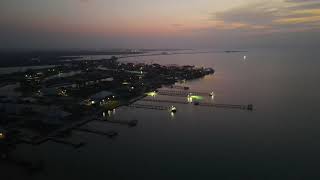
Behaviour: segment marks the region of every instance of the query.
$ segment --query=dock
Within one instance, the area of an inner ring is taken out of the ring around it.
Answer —
[[[79,148],[85,145],[85,143],[81,142],[77,143],[70,141],[68,141],[64,139],[54,138],[52,137],[48,139],[51,141],[57,143],[71,146],[75,148]]]
[[[133,127],[137,125],[138,121],[139,120],[128,120],[112,119],[102,119],[101,121],[109,123],[118,124],[124,125],[128,125],[129,127]]]
[[[107,136],[111,138],[117,136],[118,134],[118,133],[114,131],[110,131],[106,132],[92,129],[84,128],[75,128],[74,130],[78,131],[82,131],[83,132],[95,134],[105,136]]]
[[[170,108],[163,106],[148,105],[144,104],[132,104],[127,107],[136,108],[148,109],[159,110],[167,110]]]
[[[172,86],[165,86],[168,88],[175,89],[184,90],[188,90],[191,88],[187,86],[174,85],[170,85]]]
[[[96,120],[96,117],[91,117],[93,118],[86,118],[82,120],[70,123],[63,126],[44,136],[38,138],[32,139],[28,139],[24,137],[20,137],[18,141],[20,142],[18,143],[23,143],[33,145],[40,145],[48,141],[53,141],[61,143],[70,145],[70,143],[68,143],[65,141],[63,142],[55,138],[64,133],[67,132],[71,131],[88,123]]]
[[[174,96],[187,97],[189,95],[205,96],[209,96],[210,94],[211,93],[201,92],[192,91],[180,90],[161,90],[161,89],[156,92],[160,95],[170,96]]]
[[[223,108],[230,109],[236,109],[247,110],[252,111],[253,110],[253,106],[252,104],[246,105],[227,104],[223,104],[209,103],[203,103],[199,102],[199,103],[193,105],[205,107],[207,107]],[[150,99],[143,99],[139,101],[149,102],[164,103],[182,104],[193,104],[191,103],[183,101],[166,100]],[[146,106],[148,105],[143,105]]]

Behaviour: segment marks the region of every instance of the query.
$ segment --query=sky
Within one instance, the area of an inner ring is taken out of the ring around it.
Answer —
[[[264,47],[300,47],[307,48],[320,46],[320,0],[22,0],[0,0],[0,49],[13,48],[33,49],[42,48],[46,49],[85,48],[103,49],[108,48],[241,48]]]

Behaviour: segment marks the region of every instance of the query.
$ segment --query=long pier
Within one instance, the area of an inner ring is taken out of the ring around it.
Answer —
[[[156,92],[160,95],[171,96],[178,96],[187,97],[189,95],[194,95],[205,96],[209,96],[210,94],[211,93],[200,92],[181,90],[158,90],[158,92]]]
[[[191,104],[189,102],[179,101],[169,100],[165,100],[151,99],[142,99],[139,101],[150,102],[164,103],[168,103],[181,104]]]
[[[105,132],[97,130],[84,128],[76,128],[73,130],[80,131],[90,133],[100,135],[107,136],[111,138],[118,135],[118,133],[114,131],[111,131]]]
[[[187,86],[173,85],[169,86],[165,86],[165,87],[173,89],[183,90],[187,90],[191,89]]]
[[[167,110],[170,108],[163,106],[148,105],[144,104],[132,104],[127,107],[138,108],[146,109],[161,110]]]
[[[60,142],[58,143],[66,144],[54,138],[58,136],[60,136],[59,135],[69,131],[71,131],[88,123],[96,120],[96,117],[91,117],[93,118],[86,118],[82,120],[71,123],[68,124],[42,137],[34,139],[28,139],[24,137],[20,137],[19,140],[20,143],[24,143],[32,145],[39,145],[44,143],[48,141],[52,141],[55,140],[55,142]],[[99,114],[101,113],[96,113]]]
[[[113,120],[109,119],[102,119],[101,121],[109,123],[117,124],[128,125],[130,127],[136,126],[138,122],[138,120],[126,120],[112,119]]]
[[[58,142],[54,137],[58,136],[60,134],[71,130],[77,127],[79,127],[90,122],[94,120],[95,119],[86,120],[88,119],[84,120],[73,123],[67,125],[62,127],[63,128],[58,129],[53,132],[48,134],[48,135],[35,139],[27,139],[23,137],[24,138],[19,138],[19,142],[32,145],[39,145],[44,143],[48,141],[52,141],[55,140],[55,142]],[[61,143],[63,144],[68,144],[66,143]],[[60,144],[61,142],[61,141],[59,142]]]
[[[60,144],[69,145],[75,148],[79,148],[85,145],[85,143],[81,142],[77,143],[70,141],[68,141],[64,139],[60,139],[51,137],[50,139],[49,137],[49,140]]]
[[[250,105],[241,105],[229,104],[225,104],[207,103],[202,103],[198,102],[200,103],[194,104],[194,105],[206,107],[224,108],[233,109],[254,110],[253,109],[253,105],[249,104]],[[191,104],[191,103],[183,101],[166,100],[150,99],[143,99],[139,101],[149,102],[166,103],[183,104]]]

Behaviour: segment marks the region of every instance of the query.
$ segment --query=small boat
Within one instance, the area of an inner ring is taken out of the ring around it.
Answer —
[[[196,100],[193,104],[197,106],[198,105],[199,105],[201,104],[197,101]]]

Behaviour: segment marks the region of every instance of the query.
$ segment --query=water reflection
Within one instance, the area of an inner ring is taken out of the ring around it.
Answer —
[[[176,113],[172,112],[170,114],[171,119],[174,120],[175,118],[175,114]]]
[[[210,96],[213,103],[215,98],[215,93],[212,91],[210,94]]]

